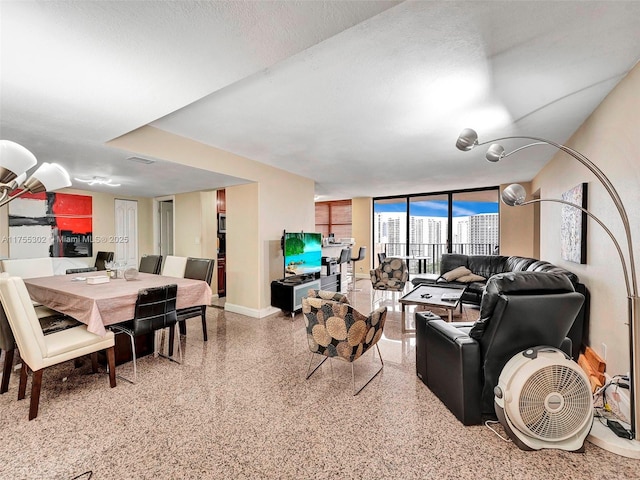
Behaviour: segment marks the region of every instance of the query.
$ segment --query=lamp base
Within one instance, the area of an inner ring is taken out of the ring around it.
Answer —
[[[629,458],[640,459],[640,441],[636,440],[630,440],[619,437],[606,426],[596,419],[595,419],[591,430],[587,438],[589,442],[601,448],[617,455]]]

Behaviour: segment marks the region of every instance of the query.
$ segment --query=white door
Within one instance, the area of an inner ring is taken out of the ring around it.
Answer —
[[[138,267],[138,228],[137,201],[115,199],[115,261],[120,262],[126,262],[127,267]]]
[[[159,202],[160,238],[160,253],[164,258],[168,255],[173,255],[173,238],[174,234],[173,215],[173,201],[171,200]]]

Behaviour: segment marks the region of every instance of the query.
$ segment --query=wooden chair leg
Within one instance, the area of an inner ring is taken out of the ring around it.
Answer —
[[[41,389],[43,373],[43,369],[39,369],[41,370],[34,371],[32,381],[32,387],[30,405],[29,416],[29,420],[36,418],[38,414],[39,401]]]
[[[7,392],[11,373],[13,364],[14,354],[15,349],[5,350],[5,357],[3,369],[2,380],[0,386],[0,394],[3,394]]]
[[[186,335],[186,322],[183,320],[182,320],[178,322],[179,326],[179,331],[181,335]]]
[[[94,352],[90,354],[92,367],[92,372],[94,373],[98,373],[98,353],[96,352]]]
[[[109,373],[110,387],[113,388],[116,386],[115,358],[115,347],[110,347],[106,350]]]
[[[27,380],[28,372],[28,367],[22,359],[22,366],[20,372],[20,378],[18,394],[18,400],[21,400],[25,398]]]
[[[203,336],[204,341],[208,341],[207,329],[206,316],[206,306],[202,306],[202,312],[201,316],[202,320]]]

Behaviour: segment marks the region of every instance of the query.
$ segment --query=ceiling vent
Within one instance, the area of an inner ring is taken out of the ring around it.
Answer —
[[[132,156],[133,157],[128,157],[127,160],[134,162],[149,165],[147,164],[152,164],[156,162],[153,160]]]

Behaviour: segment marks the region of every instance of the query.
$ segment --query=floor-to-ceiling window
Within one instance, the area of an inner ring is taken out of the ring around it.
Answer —
[[[441,254],[449,252],[471,254],[497,254],[499,249],[499,191],[497,187],[480,189],[378,198],[373,198],[373,237],[374,253],[384,253],[388,256],[401,256],[408,260],[410,273],[438,273]]]

